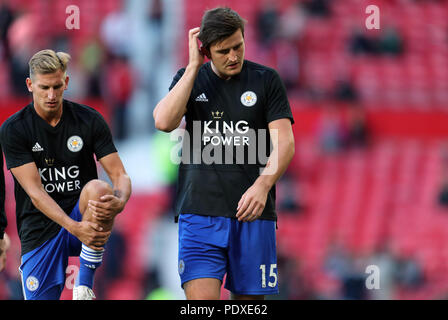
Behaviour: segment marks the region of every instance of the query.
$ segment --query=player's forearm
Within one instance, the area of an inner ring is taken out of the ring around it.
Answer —
[[[256,183],[263,185],[267,189],[265,190],[270,190],[286,170],[294,155],[295,151],[295,146],[293,137],[286,139],[278,139],[278,143],[274,143],[274,146],[266,166],[263,170],[262,174],[257,178]]]
[[[130,197],[132,190],[131,180],[129,176],[126,174],[122,174],[117,177],[112,179],[114,194],[119,199],[124,203],[122,204],[126,204]]]
[[[54,200],[53,200],[43,188],[38,190],[34,190],[29,193],[30,198],[34,206],[41,212],[50,219],[61,226],[66,229],[73,234],[73,230],[76,225],[76,221],[70,218]]]
[[[153,113],[156,128],[161,131],[170,132],[178,127],[186,111],[186,107],[199,69],[193,66],[188,66],[183,75],[176,85],[172,89],[157,105]]]

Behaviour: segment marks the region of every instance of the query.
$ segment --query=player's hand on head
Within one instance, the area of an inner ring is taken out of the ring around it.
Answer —
[[[115,218],[115,216],[123,210],[126,203],[115,195],[106,195],[101,197],[100,201],[89,200],[88,204],[88,208],[91,210],[93,217],[99,221],[109,221]]]
[[[236,216],[240,222],[250,222],[254,221],[260,217],[263,211],[266,204],[268,191],[260,185],[254,184],[243,194],[238,204]]]
[[[200,30],[199,26],[195,28],[189,30],[189,65],[193,67],[199,68],[204,62],[204,55],[201,53],[198,42],[198,37]]]

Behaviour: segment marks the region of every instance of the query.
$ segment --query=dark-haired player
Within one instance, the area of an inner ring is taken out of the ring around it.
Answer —
[[[70,57],[67,53],[43,50],[36,53],[29,61],[30,77],[25,80],[34,101],[7,119],[0,129],[0,138],[8,168],[13,175],[15,183],[16,210],[18,231],[21,242],[22,259],[20,268],[25,299],[59,299],[65,283],[65,272],[69,256],[80,256],[80,269],[73,293],[73,300],[90,300],[95,298],[92,288],[95,270],[101,264],[105,244],[110,235],[115,216],[122,211],[131,194],[131,183],[113,143],[110,131],[102,116],[92,108],[62,99],[70,78],[65,74]],[[113,185],[97,179],[95,156],[110,178]]]
[[[189,62],[187,67],[178,71],[171,85],[169,93],[159,102],[154,111],[155,125],[160,130],[169,132],[177,128],[185,115],[186,129],[182,153],[182,160],[179,171],[176,212],[179,216],[179,273],[187,299],[219,299],[223,276],[227,274],[225,287],[232,292],[232,299],[263,299],[264,295],[278,293],[278,285],[275,232],[276,225],[275,198],[275,183],[286,169],[294,154],[294,140],[291,126],[293,119],[283,83],[275,70],[245,59],[244,20],[234,11],[228,8],[217,8],[205,12],[200,28],[189,30]],[[272,150],[266,164],[258,157],[254,163],[248,160],[272,142]],[[242,148],[243,162],[235,151]],[[204,64],[204,54],[212,61]],[[206,157],[218,160],[211,163]],[[202,48],[198,47],[198,38],[202,43]],[[220,159],[220,146],[224,150]],[[200,149],[196,146],[200,140]]]

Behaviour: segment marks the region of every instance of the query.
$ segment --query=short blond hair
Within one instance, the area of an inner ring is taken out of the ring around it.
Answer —
[[[68,53],[62,52],[56,52],[50,49],[45,49],[47,50],[42,50],[33,55],[29,62],[29,71],[31,79],[35,74],[47,74],[56,72],[57,70],[61,70],[65,73],[66,72],[68,63],[71,57]]]

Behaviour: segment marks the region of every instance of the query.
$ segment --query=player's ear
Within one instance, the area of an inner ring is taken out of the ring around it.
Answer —
[[[70,81],[68,74],[65,79],[65,86],[64,90],[67,90],[68,89],[69,79]]]
[[[31,78],[27,77],[29,78],[26,78],[26,84],[29,92],[30,92],[34,91],[32,89],[32,82]]]
[[[211,60],[211,54],[209,50],[208,49],[204,47],[204,53],[207,58]]]
[[[201,43],[200,47],[200,51],[202,55],[208,57],[206,58],[211,59],[210,51],[204,46]]]

